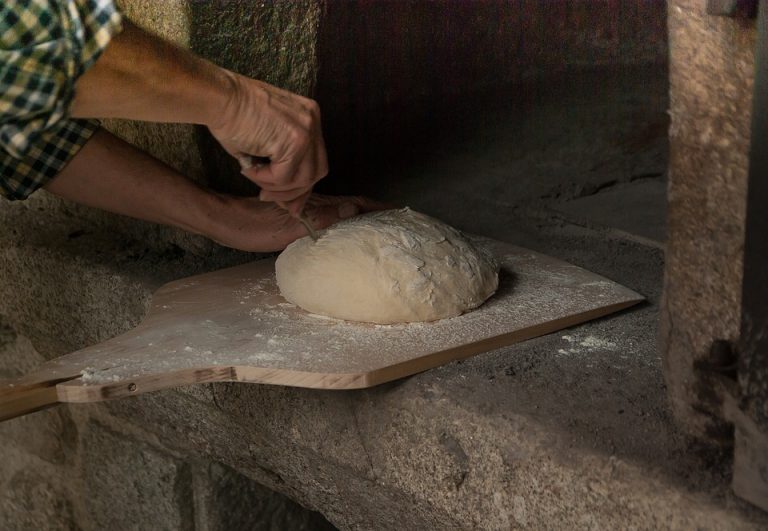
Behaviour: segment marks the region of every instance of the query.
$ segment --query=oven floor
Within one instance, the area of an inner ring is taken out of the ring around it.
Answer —
[[[667,73],[664,64],[644,67],[599,69],[576,73],[553,74],[528,80],[524,85],[459,101],[425,117],[436,125],[407,135],[401,144],[393,143],[359,157],[354,179],[344,178],[345,191],[352,190],[422,210],[469,231],[512,235],[544,222],[567,223],[599,229],[614,229],[662,244],[665,232],[668,107]],[[382,130],[371,134],[387,135]]]

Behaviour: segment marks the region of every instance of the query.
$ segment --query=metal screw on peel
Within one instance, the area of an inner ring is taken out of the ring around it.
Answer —
[[[128,386],[128,390],[129,392],[133,392],[136,391],[137,387],[135,383],[130,383]]]

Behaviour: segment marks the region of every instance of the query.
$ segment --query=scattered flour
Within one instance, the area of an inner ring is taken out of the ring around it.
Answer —
[[[562,355],[581,354],[605,350],[616,349],[617,343],[594,336],[580,337],[576,335],[563,335],[562,339],[569,343],[569,347],[558,349],[558,353]]]
[[[87,367],[81,371],[81,380],[86,383],[101,383],[118,382],[122,380],[121,376],[117,374],[102,374],[103,371],[100,371],[92,367]]]
[[[278,293],[274,275],[260,279],[242,278],[240,286],[229,291],[232,311],[224,320],[212,319],[209,309],[203,305],[170,332],[166,329],[136,329],[118,350],[103,344],[87,348],[81,353],[82,381],[89,385],[128,381],[156,374],[200,368],[242,366],[331,373],[348,373],[369,368],[372,362],[386,367],[426,354],[539,324],[542,315],[556,318],[635,295],[623,292],[610,282],[595,282],[594,275],[564,263],[547,264],[542,268],[540,259],[533,252],[521,251],[499,256],[503,264],[500,286],[496,294],[477,310],[453,318],[425,323],[378,325],[351,322],[309,314],[285,301]],[[562,336],[566,343],[559,353],[567,355],[616,348],[616,344],[598,337],[574,334]],[[557,273],[571,281],[558,281]]]
[[[93,380],[96,373],[96,369],[91,367],[87,367],[80,372],[82,381],[87,382],[89,382]]]

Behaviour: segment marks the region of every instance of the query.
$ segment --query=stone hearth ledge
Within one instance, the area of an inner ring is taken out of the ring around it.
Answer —
[[[567,227],[552,227],[530,242],[517,242],[590,268],[648,296],[650,303],[635,310],[496,351],[372,389],[352,392],[323,391],[242,384],[218,384],[183,388],[98,404],[63,406],[62,414],[73,418],[78,431],[87,433],[93,425],[184,462],[219,462],[323,514],[340,529],[411,529],[548,527],[757,529],[768,524],[768,517],[734,498],[729,490],[728,462],[693,446],[676,430],[667,404],[656,343],[656,324],[662,263],[659,250]],[[200,258],[173,247],[160,251],[65,215],[43,232],[34,229],[52,219],[32,201],[3,209],[20,227],[2,234],[0,266],[11,281],[4,283],[0,309],[47,359],[123,332],[140,321],[152,291],[169,279],[240,262],[253,256],[223,252]],[[80,459],[97,459],[100,452],[118,459],[124,445],[95,444]],[[27,422],[44,422],[51,411],[33,415]]]

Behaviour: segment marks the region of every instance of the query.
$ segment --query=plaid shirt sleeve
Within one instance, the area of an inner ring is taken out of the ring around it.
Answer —
[[[9,199],[24,199],[59,173],[98,128],[98,122],[72,119],[66,115],[73,96],[76,80],[95,62],[112,38],[123,29],[121,15],[112,0],[3,0],[0,6],[0,193]]]

